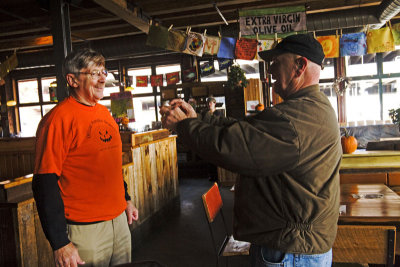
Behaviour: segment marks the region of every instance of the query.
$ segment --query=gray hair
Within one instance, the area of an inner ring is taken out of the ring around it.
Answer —
[[[84,48],[76,51],[74,51],[65,58],[63,65],[63,75],[65,78],[67,74],[78,74],[80,70],[84,68],[88,68],[90,65],[94,65],[105,66],[105,58],[98,52],[88,48]]]

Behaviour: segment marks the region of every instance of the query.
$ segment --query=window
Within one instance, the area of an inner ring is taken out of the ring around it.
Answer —
[[[258,79],[260,78],[259,65],[259,61],[257,60],[250,61],[248,60],[236,60],[235,62],[242,68],[245,73],[247,79],[255,78]]]
[[[332,79],[335,77],[334,70],[334,60],[331,58],[325,58],[323,62],[323,69],[321,70],[320,79]]]
[[[134,123],[130,123],[130,127],[131,127],[136,131],[141,132],[151,127],[152,125],[152,121],[156,121],[156,112],[159,112],[159,107],[156,108],[154,101],[154,96],[150,96],[148,97],[134,97],[133,100],[135,118],[135,122]],[[161,97],[157,96],[157,103],[160,103],[160,98]]]
[[[320,90],[326,95],[330,102],[332,106],[335,111],[336,115],[338,114],[337,95],[334,88],[333,87],[333,83],[320,83]]]
[[[50,102],[50,94],[49,89],[50,85],[52,82],[56,82],[56,79],[54,78],[42,78],[41,82],[42,84],[42,98],[44,102]]]
[[[346,72],[348,77],[364,76],[369,75],[377,75],[377,69],[376,58],[375,54],[366,54],[368,55],[358,56],[345,56]]]
[[[106,78],[106,82],[104,92],[104,97],[109,97],[111,93],[115,93],[120,91],[118,76],[119,75],[117,71],[109,71],[107,76]]]
[[[18,100],[17,106],[19,111],[20,131],[21,129],[20,136],[23,137],[35,136],[38,124],[43,116],[53,108],[56,105],[50,101],[50,95],[49,88],[51,83],[56,81],[56,77],[45,77],[40,79],[33,79],[21,80],[17,81],[17,88]],[[39,88],[39,84],[41,84],[41,88]]]
[[[219,67],[218,60],[214,60],[214,63],[215,73],[211,74],[207,76],[201,77],[201,81],[204,82],[221,81],[227,81],[227,69],[219,70]]]
[[[18,89],[19,103],[35,103],[39,102],[38,83],[37,79],[33,79],[35,80],[27,80],[19,81],[18,84]]]
[[[35,136],[37,128],[38,125],[42,117],[41,114],[41,110],[40,106],[28,106],[26,107],[20,107],[19,110],[21,129],[21,134],[20,132],[21,137],[24,137]]]
[[[382,92],[383,96],[382,102],[383,108],[383,120],[390,120],[389,114],[389,110],[391,109],[395,109],[399,108],[400,104],[400,89],[399,91],[400,83],[400,78],[387,78],[382,80],[383,88]],[[400,70],[399,68],[396,70]]]
[[[346,104],[347,122],[357,122],[357,125],[364,125],[366,121],[376,120],[380,120],[380,103],[378,91],[378,79],[372,79],[366,80],[352,81],[349,87],[346,91]]]

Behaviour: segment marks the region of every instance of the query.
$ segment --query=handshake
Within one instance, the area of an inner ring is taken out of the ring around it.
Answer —
[[[171,101],[169,106],[162,106],[160,110],[160,114],[162,115],[161,121],[164,128],[166,128],[170,130],[175,130],[176,128],[177,123],[185,119],[190,118],[196,118],[197,114],[191,105],[184,101],[180,99],[175,99]]]

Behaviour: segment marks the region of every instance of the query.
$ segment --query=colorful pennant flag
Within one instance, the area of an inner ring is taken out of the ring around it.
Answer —
[[[193,32],[189,32],[187,35],[186,43],[185,48],[183,51],[183,53],[185,53],[201,57],[203,53],[204,46],[205,40],[204,36],[202,34]]]
[[[278,42],[279,41],[271,40],[258,40],[257,49],[256,59],[261,60],[263,60],[259,57],[258,52],[269,50],[275,47]]]
[[[219,69],[220,71],[226,69],[232,65],[233,65],[233,61],[232,59],[218,58]]]
[[[340,55],[343,56],[358,56],[365,55],[367,50],[366,40],[366,36],[364,32],[361,32],[357,33],[343,34],[340,38]]]
[[[209,62],[207,62],[201,65],[200,66],[201,73],[201,77],[207,76],[211,74],[215,73],[215,69],[213,61]]]
[[[394,44],[396,45],[400,45],[400,23],[396,23],[398,24],[393,24],[391,29],[394,40]]]
[[[320,36],[316,38],[322,46],[326,58],[335,58],[339,57],[339,36],[333,35],[329,36]]]
[[[227,37],[222,37],[221,39],[220,48],[217,54],[217,57],[221,58],[225,58],[234,59],[234,55],[235,49],[236,40],[235,38]]]
[[[167,73],[166,76],[167,85],[176,84],[180,81],[180,79],[179,72],[175,72],[171,73]]]
[[[149,33],[148,33],[146,41],[146,45],[163,48],[165,49],[167,47],[168,39],[168,33],[169,35],[168,29],[162,26],[159,26],[151,25],[149,29]]]
[[[192,68],[184,70],[182,73],[182,81],[185,82],[192,82],[196,80],[197,78],[197,74],[196,69],[197,68],[193,67]]]
[[[151,84],[152,87],[163,86],[163,75],[161,74],[159,75],[152,75],[150,76]]]
[[[204,37],[206,38],[204,49],[204,54],[213,55],[217,55],[220,45],[220,41],[221,39],[219,37],[209,36]]]
[[[182,52],[185,48],[186,40],[187,36],[185,32],[171,29],[171,30],[168,31],[168,40],[167,42],[166,49],[178,52]]]
[[[136,87],[147,87],[148,85],[148,76],[136,76]]]
[[[249,60],[253,60],[256,56],[257,52],[257,47],[258,41],[255,39],[243,38],[241,38],[237,40],[235,47],[235,55],[237,59]]]
[[[379,29],[369,30],[367,33],[367,53],[378,53],[383,52],[394,51],[395,49],[393,36],[391,31],[389,27],[385,27]]]

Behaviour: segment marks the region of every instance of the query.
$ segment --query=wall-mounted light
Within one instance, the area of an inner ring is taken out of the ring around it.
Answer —
[[[5,104],[9,107],[16,106],[16,104],[17,104],[15,100],[11,100],[7,101],[7,104]]]

